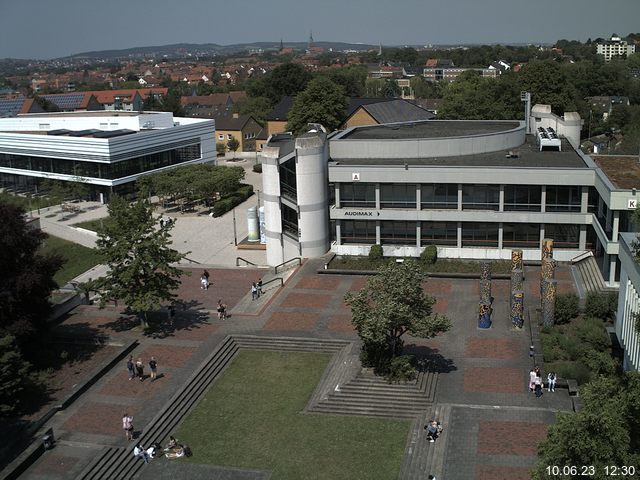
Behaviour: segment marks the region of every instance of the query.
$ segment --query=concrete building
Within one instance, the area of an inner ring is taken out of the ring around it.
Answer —
[[[187,118],[174,118],[170,112],[117,112],[99,111],[32,114],[0,119],[0,186],[19,188],[35,188],[45,179],[68,181],[81,181],[91,186],[92,197],[107,200],[112,193],[125,194],[135,191],[135,181],[142,175],[167,169],[180,165],[212,161],[216,160],[215,135],[215,123],[211,120]]]
[[[635,44],[629,44],[614,33],[610,39],[610,40],[597,44],[596,54],[604,56],[605,62],[609,62],[613,57],[622,56],[629,56],[635,53]]]
[[[623,365],[624,370],[640,370],[640,333],[636,327],[637,323],[637,317],[640,313],[640,267],[636,261],[634,253],[636,249],[634,245],[638,240],[636,234],[624,233],[620,235],[620,248],[619,255],[621,263],[621,271],[617,313],[615,324],[615,331],[618,341],[624,350]]]
[[[598,163],[579,150],[581,119],[574,111],[560,117],[553,114],[549,106],[535,105],[528,121],[428,121],[357,127],[335,132],[327,137],[316,127],[300,139],[284,134],[271,137],[262,154],[267,236],[267,258],[271,266],[295,256],[311,256],[312,249],[321,254],[325,244],[338,254],[358,255],[367,254],[372,244],[381,244],[386,256],[418,256],[426,245],[437,245],[439,258],[508,259],[512,248],[523,248],[525,260],[539,260],[541,239],[554,238],[554,258],[568,261],[588,251],[593,251],[607,285],[616,286],[620,273],[618,255],[618,233],[629,229],[630,214],[635,207],[635,186],[640,187],[640,175],[632,177],[618,159]],[[308,231],[307,214],[319,221],[322,207],[327,211],[328,227],[315,225]],[[321,154],[326,156],[323,172],[317,174],[313,189],[308,187],[310,171],[320,169]]]

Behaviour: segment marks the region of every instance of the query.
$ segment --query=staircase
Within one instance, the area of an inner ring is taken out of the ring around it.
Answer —
[[[607,290],[605,283],[599,268],[595,259],[592,255],[579,261],[575,265],[582,279],[582,284],[584,287],[586,293],[593,292],[599,292]]]
[[[437,478],[442,478],[450,423],[451,405],[436,405],[436,407],[424,412],[414,420],[409,436],[408,444],[400,471],[399,480],[425,480],[429,475],[433,475]],[[435,443],[431,443],[427,440],[424,426],[431,420],[439,421],[443,427],[443,431]]]
[[[438,373],[432,372],[420,372],[415,381],[403,384],[390,384],[384,379],[366,370],[362,370],[352,379],[343,384],[339,384],[314,406],[309,411],[328,414],[353,415],[411,418],[430,408],[433,402]]]
[[[155,442],[164,443],[191,410],[201,399],[211,385],[229,365],[240,349],[306,352],[337,353],[350,343],[344,341],[281,337],[261,337],[246,335],[227,336],[223,341],[189,378],[182,388],[176,393],[166,405],[150,422],[137,442],[147,447]],[[85,480],[123,480],[133,478],[145,465],[141,459],[133,456],[133,445],[126,447],[107,447],[76,478]]]

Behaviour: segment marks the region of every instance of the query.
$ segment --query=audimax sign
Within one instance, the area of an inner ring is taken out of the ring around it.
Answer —
[[[344,211],[344,216],[365,217],[367,217],[380,216],[380,212],[366,211]]]

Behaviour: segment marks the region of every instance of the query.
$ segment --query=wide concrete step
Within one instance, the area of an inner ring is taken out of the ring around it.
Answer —
[[[109,475],[109,471],[114,467],[114,461],[120,458],[122,448],[118,447],[108,447],[101,452],[96,459],[81,472],[79,478],[90,480],[100,478],[105,478],[105,475]]]
[[[374,389],[364,389],[348,385],[342,387],[337,391],[332,392],[331,395],[348,397],[349,396],[354,396],[370,398],[378,398],[382,400],[397,399],[417,400],[430,398],[422,391],[398,391]]]
[[[599,292],[606,289],[605,281],[594,257],[587,257],[587,258],[577,263],[577,267],[583,282],[584,289],[588,292]]]
[[[413,405],[430,405],[433,401],[423,396],[399,396],[395,397],[391,396],[382,397],[356,393],[331,393],[322,401],[336,403],[367,403],[383,405],[406,405],[410,407]]]
[[[314,409],[314,413],[320,413],[333,415],[364,416],[370,416],[392,418],[412,418],[419,413],[419,410],[411,411],[400,409],[394,410],[370,407],[342,406],[326,405],[320,404]]]

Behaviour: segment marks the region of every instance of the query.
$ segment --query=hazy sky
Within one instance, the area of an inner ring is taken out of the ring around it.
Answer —
[[[640,31],[640,0],[297,0],[0,0],[0,58],[53,58],[87,51],[182,43],[209,43],[228,44],[259,41],[307,41],[311,29],[316,41],[328,40],[389,45],[419,44],[486,43],[550,43],[562,38],[581,40]]]

